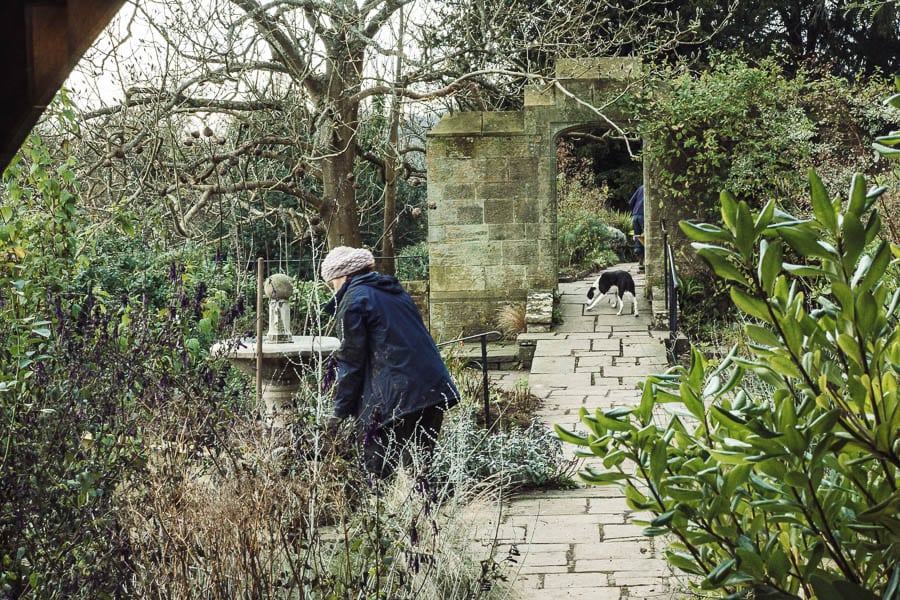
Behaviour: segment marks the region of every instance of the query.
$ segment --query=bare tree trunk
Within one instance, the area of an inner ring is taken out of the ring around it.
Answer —
[[[359,220],[354,187],[355,179],[349,178],[348,174],[353,175],[355,152],[344,150],[324,160],[322,170],[323,192],[320,213],[327,232],[327,238],[329,249],[340,245],[356,247],[361,247],[361,238],[359,228]]]
[[[392,102],[389,123],[389,133],[387,153],[385,160],[384,222],[381,255],[382,255],[382,271],[391,275],[396,274],[394,233],[397,216],[397,190],[398,138],[400,106],[399,98],[395,96]]]
[[[391,275],[396,275],[395,246],[394,232],[397,215],[397,167],[399,163],[399,143],[400,99],[397,94],[392,94],[390,114],[388,125],[388,143],[386,151],[384,172],[385,180],[384,203],[384,221],[382,241],[382,271]],[[404,25],[403,12],[402,6],[399,10],[399,20],[395,77],[395,87],[401,86],[402,70],[403,42]]]
[[[355,179],[354,166],[357,153],[357,140],[359,104],[355,101],[349,101],[344,97],[347,90],[358,89],[361,80],[362,60],[362,48],[357,52],[348,49],[346,55],[331,57],[327,98],[333,113],[330,124],[332,128],[330,145],[322,162],[323,193],[320,214],[327,231],[328,247],[345,246],[360,247],[362,243],[359,226],[359,218],[356,199],[356,190],[359,186]]]

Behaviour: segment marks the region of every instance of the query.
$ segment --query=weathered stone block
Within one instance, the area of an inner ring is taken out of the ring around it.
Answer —
[[[558,234],[558,227],[557,223],[541,223],[532,222],[528,223],[524,223],[525,231],[525,237],[529,239],[556,239]]]
[[[515,134],[524,132],[524,113],[520,111],[500,111],[496,112],[483,112],[482,129],[483,134],[502,133],[510,133]]]
[[[443,243],[446,239],[446,235],[445,226],[441,225],[435,225],[429,224],[427,235],[427,239],[430,248],[433,244]]]
[[[546,324],[548,325],[552,323],[553,295],[552,291],[534,291],[527,294],[526,305],[526,313],[525,320],[527,324]]]
[[[513,182],[521,182],[535,179],[539,174],[538,170],[539,166],[539,159],[535,157],[511,159],[508,164],[507,172],[509,180]]]
[[[519,197],[515,199],[515,222],[520,223],[535,223],[539,221],[538,199],[534,197],[529,196],[527,197]]]
[[[546,264],[541,263],[526,265],[529,284],[531,289],[555,289],[557,282],[557,266],[555,262],[544,261]]]
[[[509,161],[504,157],[489,157],[476,159],[472,161],[474,167],[472,175],[469,179],[474,181],[485,182],[505,182],[509,181]]]
[[[444,185],[444,195],[442,204],[446,205],[448,200],[455,200],[474,199],[476,196],[476,184],[467,182],[456,182],[452,183],[448,183]]]
[[[542,146],[541,138],[534,136],[497,136],[484,138],[481,142],[479,148],[479,154],[483,157],[501,157],[513,159],[519,157],[526,157],[535,156]]]
[[[458,337],[482,332],[491,329],[495,319],[498,303],[487,300],[465,301],[446,301],[436,302],[432,296],[431,311],[431,329],[433,337],[439,341],[451,340]]]
[[[428,174],[429,192],[431,189],[432,185],[457,180],[463,180],[468,181],[473,180],[476,174],[471,160],[459,158],[434,158],[429,161],[427,166]]]
[[[453,207],[450,211],[456,214],[455,223],[462,225],[472,225],[483,224],[485,221],[485,211],[484,206],[480,203],[472,203]]]
[[[594,59],[597,61],[599,76],[602,79],[626,80],[639,78],[642,72],[641,59],[633,57],[598,57]]]
[[[463,266],[445,265],[441,266],[429,265],[431,289],[436,291],[453,290],[457,291],[482,290],[487,289],[487,285],[484,267],[474,266]]]
[[[474,158],[476,154],[476,142],[475,138],[466,136],[459,136],[457,137],[448,137],[443,139],[441,145],[444,155],[449,158]]]
[[[640,59],[632,57],[594,57],[590,58],[580,58],[558,59],[556,65],[556,76],[560,79],[599,80],[621,80],[634,79],[640,76],[641,70],[641,64]]]
[[[524,94],[524,107],[535,107],[554,106],[556,102],[553,86],[537,85],[527,85]]]
[[[491,243],[484,241],[469,241],[467,242],[460,242],[440,244],[433,244],[430,250],[430,261],[442,265],[449,264],[457,266],[462,265],[479,265],[488,253],[492,246],[496,246],[497,242]],[[497,246],[494,250],[500,250]]]
[[[522,192],[520,183],[515,182],[481,182],[476,185],[475,191],[477,198],[482,199],[495,198],[510,198],[514,197]]]
[[[445,226],[445,235],[447,240],[452,243],[487,239],[488,230],[488,226],[484,224],[460,225],[448,225]]]
[[[595,80],[599,78],[599,70],[596,58],[561,58],[556,61],[555,68],[557,79],[572,79]]]
[[[501,197],[502,198],[488,199],[484,199],[484,210],[483,219],[486,224],[501,224],[512,223],[515,219],[515,202],[507,198]]]
[[[510,300],[516,300],[512,296],[519,295],[521,300],[524,300],[525,296],[524,290],[529,286],[526,277],[526,268],[522,265],[499,264],[499,253],[491,257],[498,264],[485,266],[485,274],[491,288],[497,290],[502,290]]]
[[[479,111],[472,111],[470,112],[461,112],[444,115],[435,127],[431,130],[430,135],[436,136],[443,135],[464,134],[468,133],[473,134],[479,134],[482,132],[483,112]]]
[[[538,254],[538,247],[534,240],[513,240],[511,241],[501,241],[502,255],[502,263],[508,265],[521,265],[532,264]]]
[[[527,225],[508,222],[501,222],[494,224],[489,224],[488,236],[490,240],[517,240],[528,239],[527,230]],[[486,222],[491,223],[485,218]],[[486,206],[488,201],[485,202]]]
[[[542,264],[555,265],[554,261],[558,261],[558,241],[555,237],[551,239],[542,239],[538,240],[538,249],[537,256]]]

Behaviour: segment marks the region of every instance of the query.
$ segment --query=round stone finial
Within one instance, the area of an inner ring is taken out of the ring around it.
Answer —
[[[277,300],[289,300],[293,291],[292,279],[287,275],[278,273],[270,276],[264,281],[264,292],[267,298]]]

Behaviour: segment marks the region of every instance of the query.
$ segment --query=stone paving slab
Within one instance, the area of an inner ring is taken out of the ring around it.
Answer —
[[[570,385],[576,387],[583,387],[591,385],[591,379],[590,374],[574,374],[574,357],[572,357],[572,371],[567,374],[536,374],[532,373],[529,377],[529,385],[533,394],[542,389],[555,388],[568,388]]]
[[[575,365],[575,357],[568,355],[545,356],[535,356],[532,362],[531,369],[531,375],[555,375],[561,373],[573,372]]]
[[[577,351],[587,351],[591,349],[591,345],[592,340],[588,339],[567,339],[543,340],[538,341],[535,351],[535,358],[549,356],[572,356]]]

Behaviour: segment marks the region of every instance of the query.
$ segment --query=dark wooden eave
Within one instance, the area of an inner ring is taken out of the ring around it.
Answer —
[[[0,169],[5,168],[20,146],[73,67],[120,8],[125,0],[0,0],[0,65],[5,83],[0,88]]]

